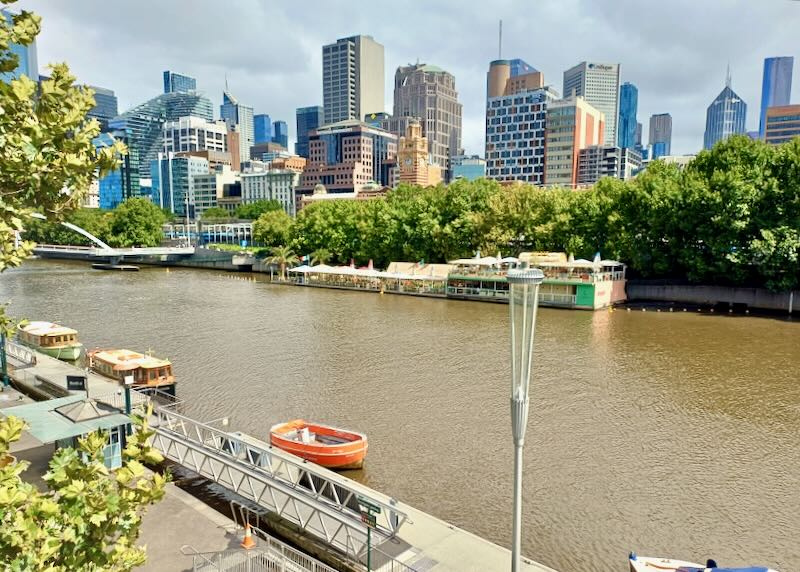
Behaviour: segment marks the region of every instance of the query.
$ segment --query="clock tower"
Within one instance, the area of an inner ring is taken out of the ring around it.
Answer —
[[[401,183],[416,184],[424,187],[435,185],[441,182],[441,169],[428,163],[428,139],[422,135],[421,125],[413,120],[407,127],[406,134],[399,139],[398,154],[399,179]]]

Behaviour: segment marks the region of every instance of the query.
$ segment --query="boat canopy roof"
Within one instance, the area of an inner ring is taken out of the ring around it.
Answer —
[[[356,268],[349,266],[338,266],[334,267],[322,264],[314,266],[303,265],[287,270],[291,273],[306,274],[319,274],[341,276],[349,276],[369,278],[379,278],[409,280],[434,280],[442,281],[446,280],[446,275],[442,275],[418,274],[410,272],[394,272],[382,271],[366,268]]]
[[[94,358],[112,364],[114,371],[126,371],[141,368],[149,369],[154,368],[163,367],[171,365],[170,361],[161,359],[124,349],[112,349],[110,350],[100,350],[92,354]]]
[[[40,336],[73,335],[79,333],[75,330],[67,327],[44,321],[35,321],[21,327],[21,330],[29,334]]]

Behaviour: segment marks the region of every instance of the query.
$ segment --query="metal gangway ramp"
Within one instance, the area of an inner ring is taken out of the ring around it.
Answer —
[[[152,444],[167,458],[223,486],[309,532],[354,560],[366,551],[367,535],[366,525],[362,522],[358,502],[359,497],[381,508],[373,533],[373,546],[394,536],[408,518],[406,514],[379,498],[370,498],[348,485],[348,480],[325,469],[241,434],[231,433],[182,415],[169,406],[156,408],[153,426],[156,431]]]

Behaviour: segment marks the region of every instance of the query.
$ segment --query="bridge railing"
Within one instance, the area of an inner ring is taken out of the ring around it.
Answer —
[[[97,249],[96,247],[79,245],[66,245],[44,244],[37,244],[34,250],[62,251],[77,252],[77,251],[84,252],[93,252],[97,250],[102,252],[102,249]]]

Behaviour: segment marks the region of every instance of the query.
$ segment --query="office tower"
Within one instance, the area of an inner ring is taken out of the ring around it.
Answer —
[[[322,106],[311,106],[296,109],[296,136],[295,153],[300,157],[308,158],[309,152],[308,145],[310,132],[316,129],[322,125],[324,118],[324,111]]]
[[[190,116],[171,121],[165,122],[163,129],[164,146],[163,144],[163,153],[207,150],[221,152],[227,152],[226,138],[227,134],[227,127],[224,121],[208,121],[204,119]]]
[[[760,138],[764,139],[766,126],[765,121],[768,107],[786,106],[790,104],[794,57],[774,57],[765,59],[763,77],[759,129]]]
[[[121,130],[103,133],[94,139],[93,144],[97,149],[111,147],[116,140],[120,140],[128,146],[128,153],[121,157],[119,167],[107,174],[98,181],[98,208],[110,210],[116,208],[126,199],[140,195],[140,174],[138,146],[132,144],[128,133]]]
[[[491,62],[487,77],[487,98],[497,97],[510,94],[539,89],[544,87],[544,81],[543,74],[516,58],[515,60],[496,60]],[[512,66],[512,62],[521,62],[525,65],[516,64]]]
[[[383,186],[390,186],[392,173],[396,166],[397,148],[397,137],[391,133],[359,121],[354,120],[323,126],[311,133],[309,143],[309,158],[297,191],[299,195],[310,194],[317,184],[323,184],[329,193],[346,192],[358,192],[373,182]]]
[[[109,129],[123,140],[130,150],[135,149],[139,159],[137,164],[139,172],[135,185],[138,190],[138,178],[146,179],[150,178],[150,163],[157,158],[163,147],[163,127],[165,122],[191,116],[211,121],[213,117],[213,107],[211,101],[204,97],[195,93],[176,93],[163,94],[134,107],[109,121]]]
[[[795,105],[777,106],[768,108],[765,117],[765,133],[764,137],[766,142],[772,144],[779,144],[787,142],[796,137],[800,137],[800,105],[796,104]]]
[[[746,104],[732,89],[730,71],[728,71],[725,87],[707,109],[706,127],[704,137],[704,149],[710,149],[718,142],[726,139],[732,135],[745,133],[746,112],[747,108]]]
[[[583,62],[564,72],[563,97],[579,96],[583,97],[587,103],[605,115],[605,129],[603,143],[607,145],[617,145],[617,124],[620,88],[619,82],[620,74],[620,64],[610,64]]]
[[[672,119],[670,114],[666,113],[664,114],[655,114],[651,116],[649,126],[649,138],[648,142],[652,149],[652,159],[671,154]]]
[[[486,177],[486,161],[477,155],[467,156],[465,154],[451,158],[452,174],[452,180],[463,179],[470,181]]]
[[[282,146],[284,149],[288,149],[288,124],[284,121],[281,120],[273,122],[273,131],[272,142]]]
[[[590,146],[603,144],[605,129],[604,114],[578,95],[548,103],[546,118],[545,151],[545,169],[544,184],[550,186],[560,186],[575,188],[578,183],[578,167],[580,150]]]
[[[622,148],[615,146],[595,145],[579,150],[577,186],[590,186],[596,184],[600,179],[608,177],[626,180],[632,177],[642,166],[642,159],[640,154],[631,148]]]
[[[523,181],[536,185],[544,185],[545,159],[545,139],[546,119],[548,106],[558,98],[558,94],[548,87],[487,98],[486,123],[486,178],[502,181]]]
[[[635,147],[641,147],[642,145],[642,134],[643,128],[641,122],[637,122],[636,126],[635,137]]]
[[[94,92],[95,106],[88,112],[88,116],[97,119],[101,126],[101,131],[107,131],[109,121],[118,115],[118,102],[113,90],[95,86],[89,86]]]
[[[328,124],[350,119],[361,120],[366,114],[382,112],[384,108],[384,47],[370,36],[359,35],[340,39],[335,43],[323,46],[323,89],[324,123]]]
[[[164,71],[163,75],[164,93],[186,93],[196,91],[196,79],[192,77],[180,74],[174,73],[170,71]]]
[[[9,43],[9,48],[12,53],[17,56],[17,66],[13,71],[9,72],[0,73],[0,81],[8,82],[13,79],[18,79],[23,75],[25,75],[35,82],[39,80],[38,62],[36,41],[34,40],[31,44],[26,46],[19,44]],[[8,10],[2,9],[0,13],[10,24],[14,14]]]
[[[427,64],[412,64],[398,67],[395,74],[393,117],[404,117],[417,118],[422,129],[422,134],[427,140],[431,164],[439,166],[444,173],[448,171],[450,157],[461,154],[462,130],[462,106],[458,100],[454,75],[436,66]],[[406,134],[404,131],[395,133],[399,136]]]
[[[254,142],[254,129],[253,108],[249,106],[242,104],[226,90],[223,94],[223,102],[220,108],[220,116],[226,123],[229,130],[236,130],[239,134],[239,147],[240,161],[244,162],[250,158],[249,151]],[[233,165],[235,171],[239,169],[239,165]]]
[[[195,175],[209,175],[209,163],[205,158],[189,155],[160,153],[157,159],[152,161],[150,165],[152,184],[152,201],[158,206],[169,210],[177,216],[186,216],[188,206],[188,216],[193,219],[198,215],[195,211],[196,203],[194,184]]]
[[[623,149],[636,147],[637,141],[637,129],[639,129],[639,124],[637,119],[638,103],[638,88],[633,84],[626,82],[620,87],[619,114],[618,139],[618,146]]]
[[[271,142],[273,138],[272,121],[268,114],[258,114],[254,116],[254,142],[255,144]]]
[[[227,185],[234,184],[239,181],[239,174],[231,169],[230,165],[223,165],[214,166],[208,165],[211,170],[208,174],[195,174],[193,177],[193,188],[195,217],[202,218],[204,211],[210,208],[219,206],[219,199],[224,196],[224,190]]]
[[[429,145],[426,137],[422,136],[422,128],[419,122],[414,122],[409,125],[405,134],[399,138],[397,153],[399,176],[399,182],[423,186],[434,186],[442,181],[442,167],[429,163]]]

